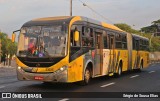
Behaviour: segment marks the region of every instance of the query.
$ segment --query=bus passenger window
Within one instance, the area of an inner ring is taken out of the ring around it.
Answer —
[[[70,46],[73,46],[73,30],[71,31],[70,40]]]
[[[108,48],[107,43],[108,45],[107,40],[107,36],[104,36],[103,38],[104,44],[104,48],[107,49]]]
[[[94,37],[93,29],[92,28],[84,27],[83,25],[82,30],[82,47],[94,47],[94,43],[93,42],[94,40],[93,35]]]
[[[135,45],[136,50],[139,50],[139,40],[136,40],[136,47]]]
[[[85,33],[85,27],[83,25],[82,30],[82,35],[86,34]]]
[[[93,30],[94,29],[90,28],[90,37],[93,37]]]
[[[84,37],[82,39],[82,46],[87,47],[93,47],[93,39]]]
[[[118,49],[122,49],[122,37],[120,33],[116,33],[115,36],[115,47]]]
[[[127,40],[126,35],[122,35],[122,49],[127,49]]]

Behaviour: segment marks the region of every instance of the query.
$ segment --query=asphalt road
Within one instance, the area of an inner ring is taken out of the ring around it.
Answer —
[[[136,72],[138,71],[124,73],[120,78],[109,77],[105,76],[105,77],[94,78],[89,85],[85,86],[81,86],[74,83],[70,84],[58,84],[46,85],[41,82],[29,81],[18,81],[16,77],[16,75],[5,77],[0,77],[0,92],[67,92],[65,93],[72,92],[79,92],[82,94],[86,92],[160,92],[160,64],[152,64],[151,66],[141,72]],[[136,101],[160,101],[160,98],[124,98],[126,99],[118,98],[53,98],[49,99],[31,99],[29,100],[46,101],[107,101],[113,101],[111,100],[118,101],[131,101],[129,100]],[[5,101],[16,100],[20,101],[24,100],[27,101],[30,99],[0,99],[1,100]],[[104,93],[99,93],[102,94]]]

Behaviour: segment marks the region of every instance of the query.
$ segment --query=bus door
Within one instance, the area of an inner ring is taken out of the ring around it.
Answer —
[[[95,75],[100,75],[101,74],[103,62],[102,57],[102,51],[103,53],[102,46],[103,48],[102,43],[102,33],[98,32],[95,33],[96,37],[96,43],[95,56],[95,61],[94,59],[95,63],[95,67],[94,71]]]
[[[114,72],[115,62],[115,51],[114,53],[115,49],[115,39],[113,35],[109,35],[109,42],[110,56],[110,60],[109,69],[109,73],[113,73]]]

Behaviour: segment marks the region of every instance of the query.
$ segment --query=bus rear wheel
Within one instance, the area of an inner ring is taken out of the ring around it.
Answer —
[[[113,75],[116,77],[120,77],[122,73],[122,65],[120,64],[119,63],[118,72]]]
[[[141,72],[143,68],[143,61],[142,59],[139,70]]]

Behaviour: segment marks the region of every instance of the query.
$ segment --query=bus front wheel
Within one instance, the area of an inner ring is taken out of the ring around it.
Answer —
[[[91,77],[91,72],[89,68],[86,68],[86,69],[84,73],[84,79],[79,83],[82,85],[88,85],[90,81]]]

